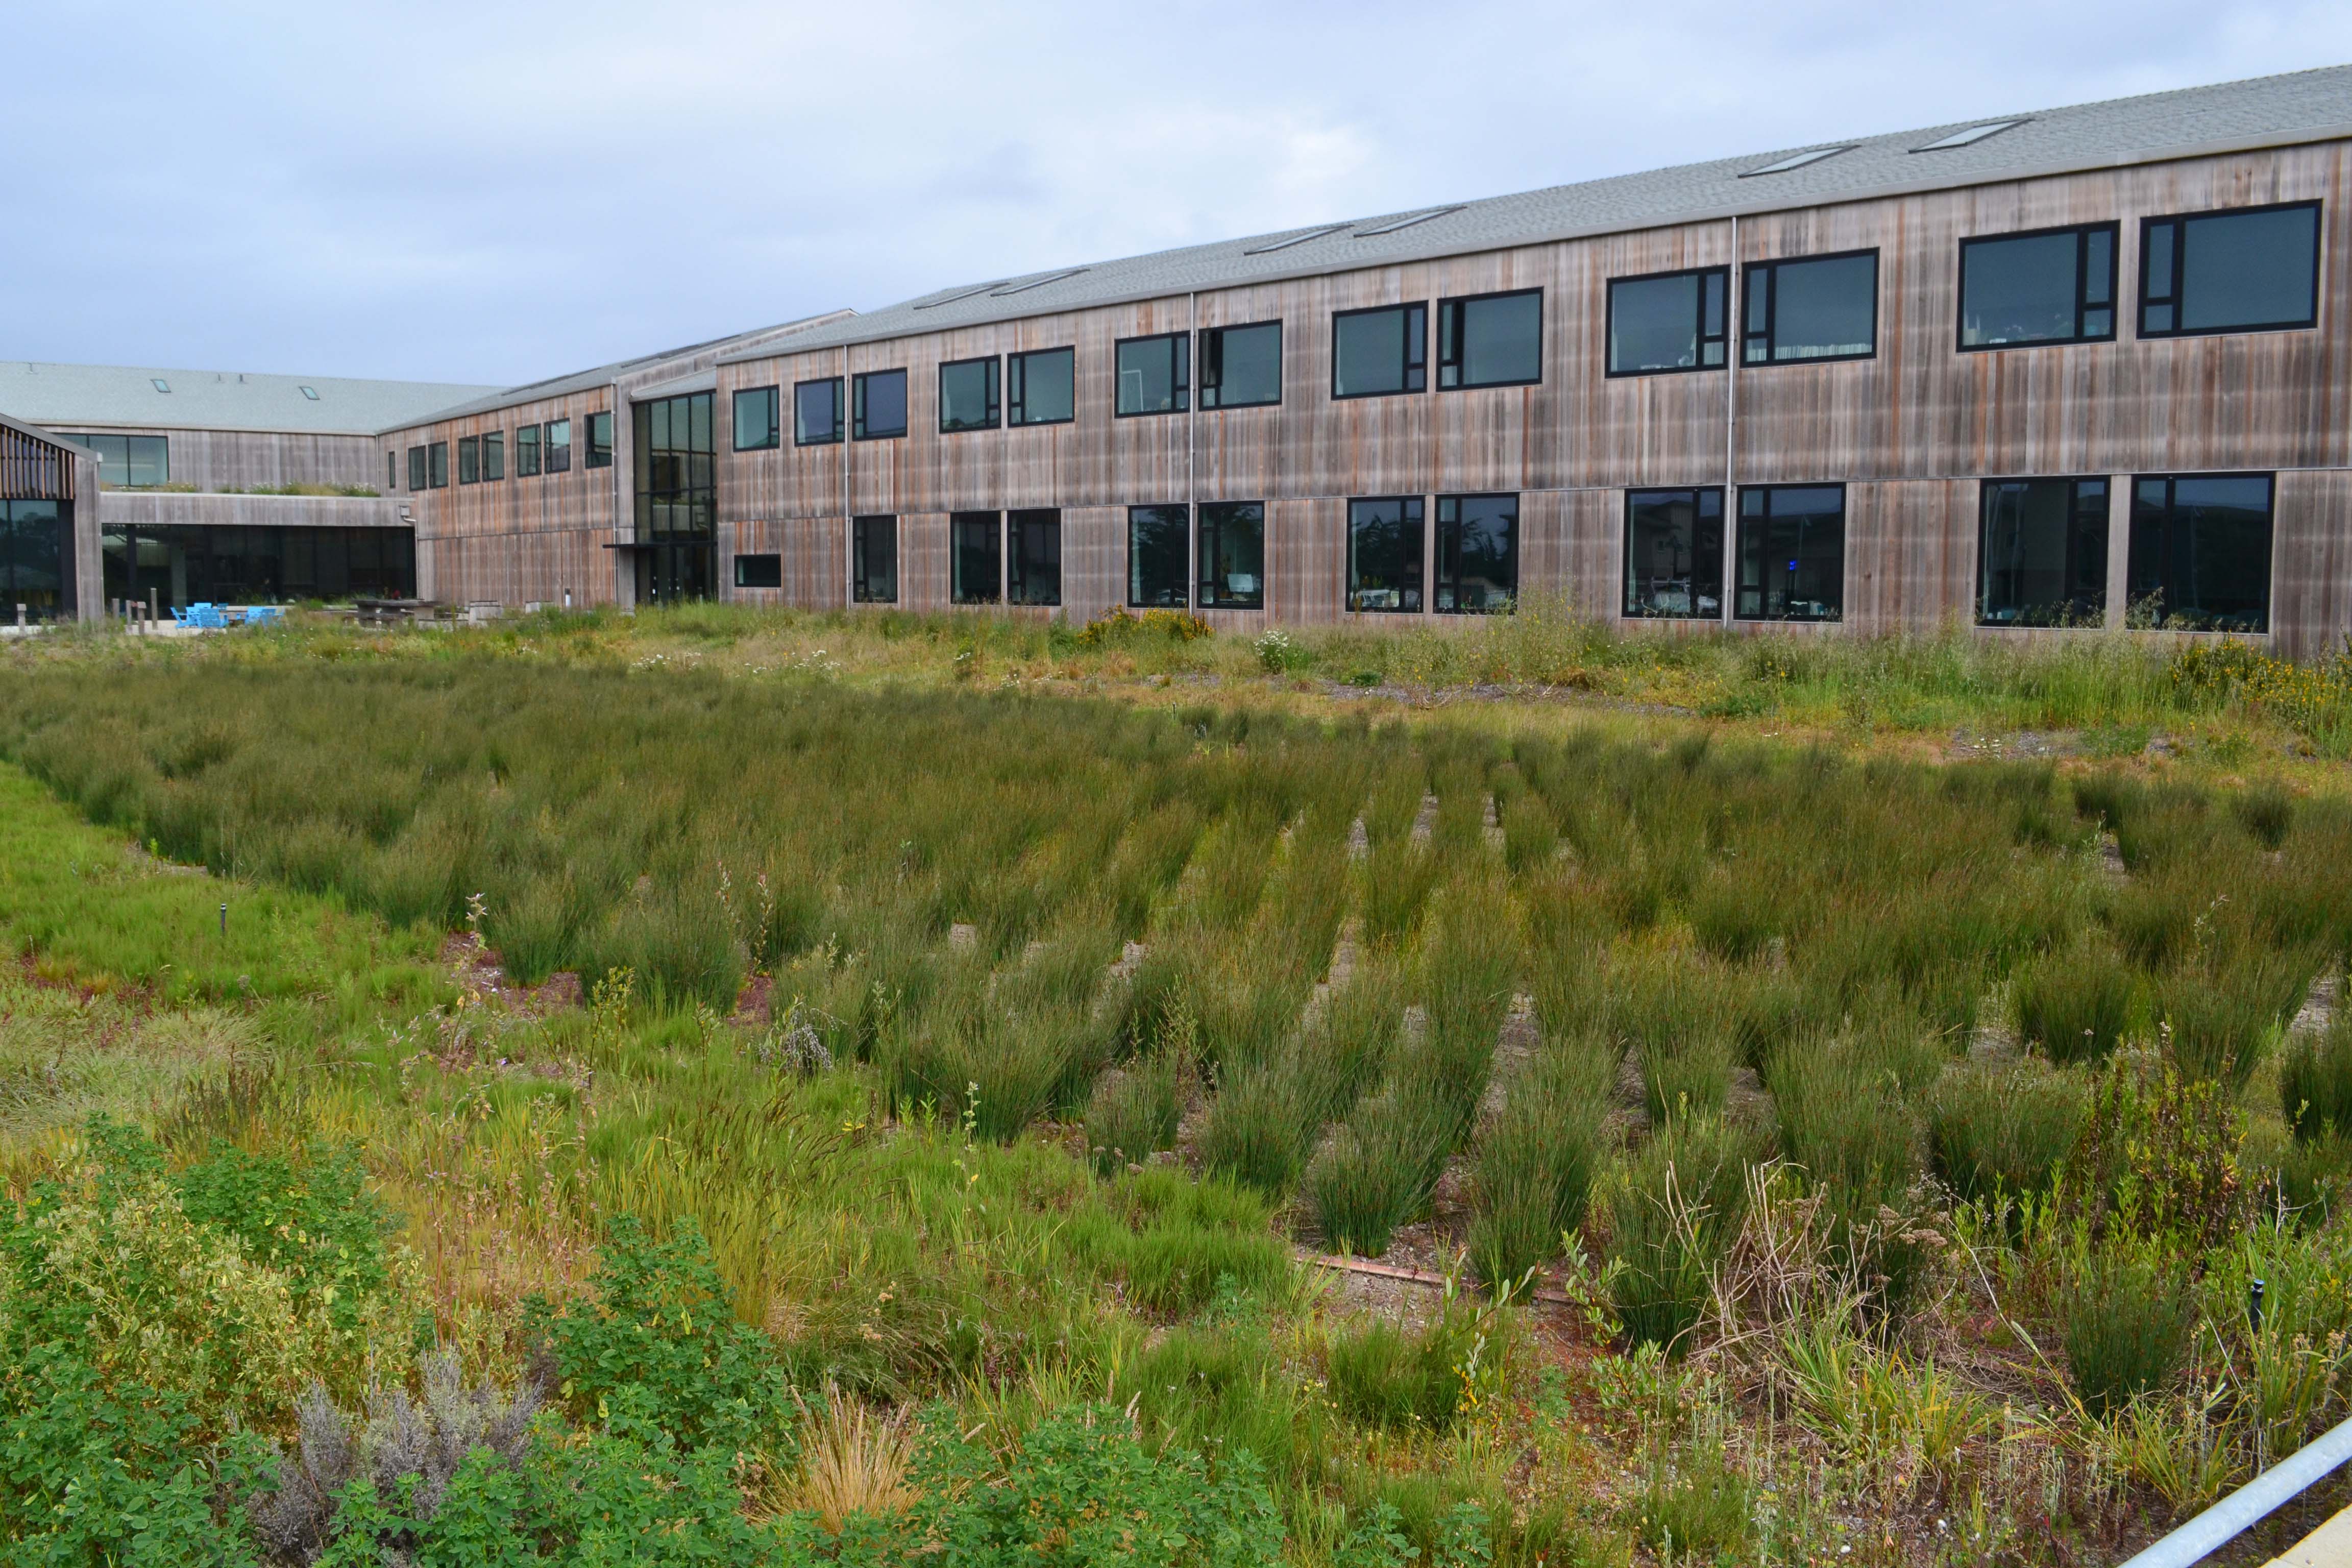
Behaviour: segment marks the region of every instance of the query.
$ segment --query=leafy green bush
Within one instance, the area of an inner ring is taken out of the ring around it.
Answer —
[[[2081,1259],[2059,1299],[2062,1339],[2071,1380],[2087,1408],[2103,1415],[2166,1384],[2183,1358],[2195,1323],[2194,1301],[2176,1266],[2147,1248],[2119,1248]]]
[[[1982,1202],[2001,1194],[2017,1197],[2045,1193],[2056,1183],[2061,1166],[2080,1134],[2088,1094],[2079,1080],[2029,1062],[2008,1064],[1957,1064],[1938,1081],[1928,1099],[1929,1137],[1936,1173],[1964,1198]]]
[[[1511,1087],[1503,1109],[1476,1134],[1469,1251],[1480,1276],[1492,1289],[1513,1281],[1560,1251],[1564,1235],[1581,1222],[1595,1173],[1605,1153],[1605,1126],[1616,1069],[1613,1051],[1594,1040],[1565,1043],[1545,1049]]]
[[[1712,1273],[1746,1216],[1748,1167],[1757,1153],[1751,1135],[1712,1117],[1680,1117],[1651,1138],[1636,1155],[1612,1203],[1611,1258],[1620,1266],[1612,1281],[1613,1306],[1632,1342],[1661,1344],[1673,1353],[1685,1349],[1707,1306]]]

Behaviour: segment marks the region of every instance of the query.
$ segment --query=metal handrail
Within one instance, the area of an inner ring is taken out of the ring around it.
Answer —
[[[2133,1557],[2121,1568],[2189,1568],[2352,1458],[2352,1420],[2345,1421]]]

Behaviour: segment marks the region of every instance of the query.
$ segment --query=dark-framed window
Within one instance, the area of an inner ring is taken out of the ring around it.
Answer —
[[[782,553],[740,553],[734,556],[734,584],[737,588],[780,589],[782,585]]]
[[[478,437],[460,437],[457,443],[457,481],[461,486],[479,482],[479,446]]]
[[[163,436],[106,435],[58,432],[65,439],[90,449],[97,458],[101,487],[128,488],[152,488],[170,482],[169,437]]]
[[[1188,507],[1180,504],[1131,506],[1128,509],[1129,563],[1127,603],[1135,607],[1187,608],[1191,576],[1191,518]]]
[[[1534,289],[1441,300],[1438,305],[1439,336],[1439,385],[1442,390],[1530,384],[1542,381],[1542,289]]]
[[[995,511],[960,511],[950,514],[950,597],[953,603],[963,605],[996,604],[1003,598],[1003,515]]]
[[[844,383],[838,376],[796,383],[794,389],[794,437],[796,446],[839,444],[845,437]]]
[[[0,500],[0,602],[12,618],[20,614],[37,623],[60,618],[66,610],[72,502],[55,500]],[[85,600],[98,597],[103,584],[83,585]]]
[[[1124,416],[1183,412],[1189,408],[1191,342],[1187,335],[1180,332],[1118,340],[1115,346],[1115,415]]]
[[[481,478],[486,482],[502,480],[505,477],[505,439],[503,432],[492,431],[481,436]]]
[[[1844,489],[1843,485],[1778,485],[1742,488],[1739,493],[1737,618],[1747,620],[1833,622],[1842,620],[1844,552]]]
[[[516,449],[516,467],[518,477],[537,477],[541,472],[541,427],[535,424],[520,426],[515,433]]]
[[[1265,603],[1264,566],[1265,522],[1265,503],[1255,501],[1202,503],[1198,509],[1198,603],[1202,608],[1258,609]]]
[[[415,529],[405,526],[107,525],[101,543],[100,585],[107,597],[145,600],[152,590],[159,605],[178,607],[199,602],[249,604],[304,600],[347,601],[354,596],[415,597]],[[25,597],[33,615],[44,614],[37,589],[56,558],[41,552],[26,556],[28,513],[61,503],[0,500],[0,604]],[[9,584],[8,513],[16,510],[15,581]],[[27,565],[34,567],[36,582],[27,584]]]
[[[780,387],[773,385],[735,391],[732,399],[732,447],[737,452],[778,447],[781,438]]]
[[[1717,486],[1675,489],[1629,489],[1626,493],[1623,615],[1629,618],[1668,618],[1719,621],[1723,616],[1722,584],[1724,552],[1723,492]]]
[[[1419,613],[1423,607],[1423,584],[1426,531],[1423,500],[1418,496],[1353,499],[1349,503],[1348,580],[1346,607],[1353,613]]]
[[[414,493],[426,489],[426,453],[424,445],[416,445],[407,448],[408,489]]]
[[[1515,494],[1439,496],[1436,500],[1436,552],[1433,608],[1440,613],[1472,614],[1507,612],[1517,596],[1518,496]]]
[[[611,467],[614,461],[614,415],[610,410],[591,413],[587,417],[588,445],[584,466],[591,468]]]
[[[1075,417],[1075,349],[1066,347],[1008,354],[1006,411],[1009,425],[1032,426],[1071,422]]]
[[[1728,268],[1717,267],[1610,279],[1607,297],[1607,374],[1612,376],[1654,374],[1723,367],[1725,363]]]
[[[2150,338],[2313,328],[2317,321],[2321,204],[2315,201],[2143,219],[2141,228],[2140,337]]]
[[[544,471],[550,475],[570,471],[571,464],[571,421],[567,418],[550,421],[545,426],[542,454]]]
[[[436,441],[429,444],[426,449],[427,460],[427,484],[433,489],[446,488],[449,481],[449,453],[447,441]]]
[[[2261,633],[2268,631],[2274,495],[2274,477],[2265,474],[2136,476],[2134,479],[2127,565],[2129,624],[2168,629]]]
[[[1420,302],[1402,305],[1337,312],[1333,316],[1332,395],[1337,399],[1417,393],[1426,388],[1426,343],[1427,307]]]
[[[2105,609],[2110,501],[2108,480],[2105,478],[1987,479],[1980,488],[1980,531],[1976,622],[1988,626],[2097,626]]]
[[[943,433],[997,428],[1000,423],[1000,365],[997,357],[941,363],[939,371],[940,400],[940,429]]]
[[[1013,510],[1007,514],[1008,553],[1007,571],[1007,597],[1012,605],[1058,606],[1062,602],[1062,552],[1061,513],[1058,509]]]
[[[859,374],[853,378],[853,436],[858,440],[902,437],[908,434],[908,381],[904,368]]]
[[[852,601],[866,604],[895,604],[898,600],[898,518],[893,515],[863,515],[853,519],[852,540]]]
[[[396,491],[399,488],[399,476],[398,471],[399,453],[395,450],[387,450],[387,479],[385,488],[387,491]]]
[[[2115,336],[2118,225],[2107,223],[1968,238],[1960,241],[1958,347],[1966,351],[2052,343],[2112,341]]]
[[[1201,333],[1201,405],[1203,409],[1271,405],[1282,402],[1283,327],[1279,321],[1204,329]]]
[[[1828,256],[1798,258],[1749,264],[1744,270],[1743,363],[1749,365],[1860,359],[1875,355],[1878,251],[1873,249]]]
[[[639,595],[650,603],[664,605],[708,598],[716,589],[717,443],[715,391],[704,391],[639,402],[633,408],[633,495]]]

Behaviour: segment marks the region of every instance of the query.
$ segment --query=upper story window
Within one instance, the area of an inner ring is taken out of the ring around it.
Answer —
[[[942,433],[996,428],[1000,423],[999,381],[1000,368],[996,357],[943,363],[940,367],[940,427]]]
[[[794,388],[795,446],[835,444],[844,438],[843,382],[838,376],[798,383]]]
[[[541,472],[541,427],[536,425],[525,425],[516,430],[516,467],[518,477],[536,477]]]
[[[485,482],[502,480],[505,476],[505,439],[503,432],[494,431],[484,434],[481,437],[481,478]]]
[[[449,481],[448,443],[444,441],[431,443],[426,448],[427,467],[427,483],[431,489],[446,488]]]
[[[1339,399],[1423,392],[1426,385],[1427,306],[1412,304],[1337,312],[1333,321],[1332,396]]]
[[[414,493],[427,489],[426,458],[425,447],[420,445],[410,447],[407,451],[408,489]]]
[[[734,450],[740,451],[776,447],[780,442],[779,387],[772,386],[735,391],[732,400],[732,442]]]
[[[591,413],[587,419],[588,446],[585,465],[590,468],[610,467],[614,460],[614,416],[609,410]]]
[[[399,458],[396,449],[386,452],[387,461],[387,477],[385,489],[388,492],[399,489],[398,464]]]
[[[1115,411],[1119,416],[1187,411],[1190,393],[1190,340],[1183,332],[1120,340],[1115,350],[1116,392]]]
[[[2105,223],[2074,227],[1966,239],[1961,242],[1959,347],[1965,350],[2044,343],[2105,341],[2114,339],[2117,225]]]
[[[2316,325],[2320,205],[2314,202],[2143,220],[2141,235],[2141,294],[2139,334],[2151,337],[2309,328]]]
[[[1006,408],[1009,423],[1015,426],[1067,423],[1075,418],[1074,349],[1063,348],[1014,353],[1008,356]]]
[[[2128,624],[2168,629],[2260,633],[2268,631],[2273,538],[2273,480],[2270,475],[2142,475],[2134,479],[2126,564]]]
[[[479,482],[479,444],[478,437],[460,437],[457,443],[457,479],[460,486]]]
[[[546,423],[543,447],[544,471],[550,474],[567,472],[571,467],[571,420],[560,419]]]
[[[1743,363],[1748,365],[1871,357],[1875,350],[1877,252],[1872,251],[1749,264],[1744,273]]]
[[[1721,367],[1725,363],[1728,269],[1720,267],[1611,280],[1608,286],[1607,374],[1636,375]]]
[[[901,369],[860,374],[853,378],[853,436],[861,440],[905,437],[908,430],[907,372]]]
[[[63,438],[89,449],[97,456],[100,485],[117,488],[146,488],[164,485],[170,481],[168,437],[59,433]]]
[[[1542,290],[1529,289],[1440,300],[1439,305],[1439,387],[1464,388],[1537,384],[1541,381]]]
[[[1282,324],[1278,321],[1259,323],[1206,329],[1201,332],[1201,406],[1205,409],[1278,405],[1282,398]]]

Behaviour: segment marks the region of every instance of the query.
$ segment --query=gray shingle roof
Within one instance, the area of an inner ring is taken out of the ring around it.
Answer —
[[[477,385],[245,373],[0,361],[0,413],[54,429],[120,426],[368,435],[419,414],[488,390]]]
[[[1225,287],[1727,216],[2258,146],[2352,136],[2352,67],[2337,67],[2053,110],[2033,110],[1817,145],[1841,150],[1781,174],[1757,172],[1805,148],[1788,148],[1427,209],[1333,223],[944,289],[810,331],[789,346],[794,352]],[[1927,144],[1951,133],[2004,121],[2017,123],[1960,146],[1924,152]],[[722,359],[763,357],[761,352],[732,351]]]

